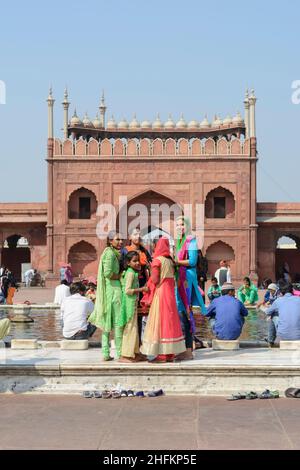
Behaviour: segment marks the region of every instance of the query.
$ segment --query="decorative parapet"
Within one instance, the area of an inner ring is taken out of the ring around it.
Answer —
[[[98,156],[109,157],[157,157],[162,156],[167,157],[210,156],[250,156],[250,139],[236,138],[229,140],[223,137],[216,139],[211,138],[203,139],[197,138],[187,139],[183,138],[179,139],[175,139],[169,138],[165,140],[159,138],[153,139],[144,138],[140,139],[135,138],[123,139],[110,139],[106,138],[100,141],[91,138],[90,140],[83,139],[73,140],[69,139],[62,141],[55,139],[54,144],[54,157],[63,157],[78,156],[83,157],[87,156],[94,157]]]

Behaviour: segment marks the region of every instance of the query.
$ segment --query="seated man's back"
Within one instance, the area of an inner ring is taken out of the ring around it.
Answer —
[[[55,294],[54,303],[60,305],[61,305],[65,298],[71,296],[70,289],[71,288],[67,285],[63,283],[62,283],[55,288]]]
[[[63,336],[66,338],[70,338],[80,331],[85,331],[88,327],[88,323],[87,319],[89,315],[93,312],[94,308],[94,304],[89,300],[85,297],[78,293],[77,293],[64,299],[61,306],[61,315],[63,322]]]
[[[281,297],[280,297],[273,302],[272,308],[277,310],[279,315],[278,324],[278,336],[283,340],[300,340],[300,298],[289,293],[288,293]]]
[[[244,317],[248,315],[248,311],[240,301],[234,297],[229,295],[224,295],[216,299],[215,298],[208,308],[207,316],[211,317],[215,317],[214,332],[219,340],[235,340],[240,336],[244,322]]]

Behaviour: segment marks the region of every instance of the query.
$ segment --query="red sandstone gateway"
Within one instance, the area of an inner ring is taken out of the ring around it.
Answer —
[[[256,168],[257,158],[255,120],[255,110],[256,98],[253,91],[244,99],[245,119],[238,113],[234,118],[228,117],[223,120],[217,116],[211,124],[206,117],[200,124],[196,121],[186,122],[182,116],[176,124],[171,117],[164,123],[158,118],[152,123],[145,121],[139,123],[135,117],[129,124],[124,118],[118,124],[112,119],[105,123],[106,108],[103,95],[99,107],[100,116],[91,121],[86,114],[82,121],[75,112],[70,121],[68,116],[69,104],[67,90],[63,99],[64,119],[64,139],[55,138],[53,134],[53,116],[54,100],[50,89],[48,100],[48,203],[0,204],[0,230],[1,264],[7,265],[21,279],[21,265],[29,263],[40,272],[47,274],[47,284],[58,283],[61,259],[71,264],[74,276],[88,277],[96,275],[99,257],[106,243],[97,237],[96,230],[99,219],[96,214],[99,204],[113,204],[118,212],[119,198],[126,196],[128,200],[128,214],[135,204],[145,204],[150,215],[153,204],[175,205],[180,210],[187,204],[201,204],[205,205],[204,234],[204,248],[209,264],[209,274],[213,275],[221,259],[227,260],[230,264],[233,280],[240,281],[248,273],[253,279],[269,277],[275,280],[275,273],[285,261],[289,263],[291,273],[295,274],[300,261],[299,250],[277,250],[277,240],[284,235],[292,236],[298,243],[300,232],[300,204],[256,203]],[[144,221],[149,232],[155,228]],[[131,214],[128,221],[135,219]]]

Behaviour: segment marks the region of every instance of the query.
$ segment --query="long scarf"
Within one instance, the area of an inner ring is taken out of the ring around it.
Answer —
[[[120,253],[116,249],[111,246],[104,249],[102,254],[99,265],[97,281],[97,292],[94,311],[92,313],[89,318],[89,322],[102,329],[103,331],[110,332],[112,328],[112,320],[109,314],[107,302],[106,283],[105,279],[104,272],[103,260],[108,250],[112,250],[114,254],[119,261]]]

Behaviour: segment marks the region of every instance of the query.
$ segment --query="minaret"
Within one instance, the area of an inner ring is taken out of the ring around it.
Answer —
[[[64,95],[64,99],[62,103],[64,111],[64,128],[63,126],[64,134],[64,138],[65,140],[68,139],[68,111],[70,103],[68,100],[68,92],[67,88],[65,88]]]
[[[48,99],[47,97],[48,109],[48,139],[53,139],[54,134],[53,131],[53,112],[54,102],[55,100],[52,95],[52,87],[50,87],[49,94]]]
[[[106,108],[105,103],[104,90],[102,93],[101,101],[99,106],[100,116],[101,127],[104,129],[105,127],[105,114],[107,107]]]
[[[256,127],[255,110],[255,106],[257,99],[255,95],[254,90],[252,90],[249,98],[250,112],[250,132],[249,134],[250,138],[255,137],[256,137]]]
[[[245,110],[245,119],[244,117],[245,123],[246,133],[245,137],[248,138],[249,138],[249,130],[250,116],[249,111],[250,107],[249,100],[249,95],[248,90],[247,88],[244,102]]]

